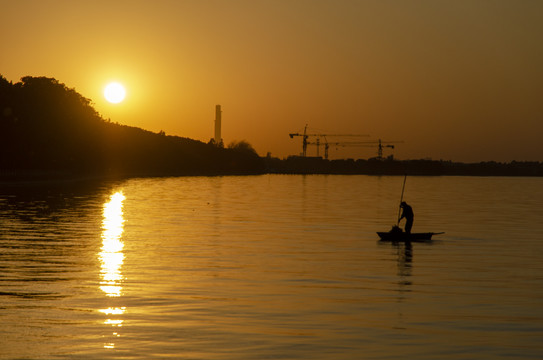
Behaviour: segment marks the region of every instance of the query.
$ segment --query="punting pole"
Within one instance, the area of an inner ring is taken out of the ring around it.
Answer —
[[[403,202],[403,198],[405,186],[407,174],[405,174],[403,183],[401,197],[399,207],[399,211],[397,219],[397,225],[399,225],[401,213],[401,203]]]

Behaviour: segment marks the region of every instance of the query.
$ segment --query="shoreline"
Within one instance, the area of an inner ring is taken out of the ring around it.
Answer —
[[[183,173],[171,172],[145,172],[126,174],[86,174],[50,172],[12,172],[8,174],[0,174],[0,186],[14,187],[37,186],[53,186],[114,181],[121,181],[136,178],[198,177],[235,176],[284,175],[355,175],[378,176],[431,176],[435,177],[446,176],[489,177],[543,177],[543,163],[537,163],[540,165],[533,167],[512,167],[508,164],[490,167],[479,164],[465,164],[457,163],[453,166],[444,168],[422,169],[418,166],[407,166],[404,161],[382,162],[373,166],[337,166],[338,160],[327,160],[318,166],[289,166],[286,160],[281,160],[283,167],[269,167],[262,171],[228,172],[189,172]],[[352,161],[344,161],[352,165]]]

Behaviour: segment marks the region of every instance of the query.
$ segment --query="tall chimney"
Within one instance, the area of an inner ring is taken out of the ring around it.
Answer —
[[[219,146],[222,142],[221,135],[221,105],[216,105],[216,109],[215,126],[215,144]]]

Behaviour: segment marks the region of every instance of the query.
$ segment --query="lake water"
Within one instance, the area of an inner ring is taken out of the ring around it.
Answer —
[[[415,243],[410,247],[379,242],[375,231],[388,231],[397,220],[403,177],[266,175],[262,176],[155,178],[85,184],[0,187],[0,359],[400,359],[542,359],[543,347],[543,178],[415,177],[407,177],[404,199],[414,207],[415,215],[414,232],[445,231],[431,243]]]

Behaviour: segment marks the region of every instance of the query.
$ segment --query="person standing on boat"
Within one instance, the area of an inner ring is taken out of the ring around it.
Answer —
[[[414,219],[414,214],[411,206],[409,205],[405,202],[401,202],[401,203],[400,207],[403,209],[402,214],[399,220],[400,221],[404,218],[406,219],[405,228],[405,233],[410,234]]]

